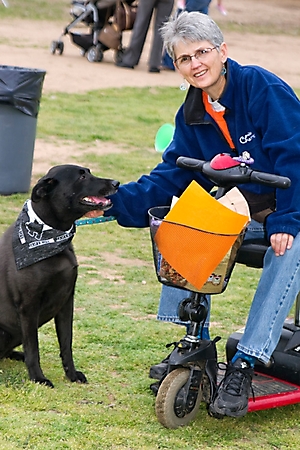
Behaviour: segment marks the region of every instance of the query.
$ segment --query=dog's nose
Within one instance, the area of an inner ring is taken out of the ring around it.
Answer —
[[[113,181],[111,183],[113,187],[117,190],[120,184],[120,182],[115,180],[111,180]]]

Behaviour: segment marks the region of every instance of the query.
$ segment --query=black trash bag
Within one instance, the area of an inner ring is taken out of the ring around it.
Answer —
[[[0,104],[11,105],[25,114],[36,118],[38,114],[43,83],[46,72],[42,70],[0,65]]]

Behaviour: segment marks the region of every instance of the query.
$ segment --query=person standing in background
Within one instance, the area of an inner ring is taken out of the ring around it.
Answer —
[[[159,73],[160,71],[161,61],[163,49],[163,41],[160,33],[160,29],[164,23],[168,20],[172,12],[174,4],[174,0],[139,0],[136,19],[134,25],[129,46],[125,51],[122,60],[117,62],[116,65],[123,68],[133,69],[139,62],[141,56],[152,17],[154,13],[154,25],[152,42],[148,64],[150,73]]]
[[[211,2],[211,0],[177,0],[177,9],[175,14],[178,16],[183,10],[188,11],[186,12],[196,11],[204,14],[208,14],[209,5]],[[161,66],[162,70],[169,70],[176,71],[172,60],[166,51],[164,51],[162,57],[162,61]],[[222,0],[218,0],[218,5],[222,2]]]

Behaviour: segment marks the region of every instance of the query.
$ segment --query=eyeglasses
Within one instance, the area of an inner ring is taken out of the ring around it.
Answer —
[[[217,48],[216,46],[211,48],[198,49],[194,54],[190,55],[183,55],[176,59],[174,62],[177,66],[177,67],[182,66],[186,67],[191,64],[193,56],[196,60],[204,60],[208,54],[212,52],[213,50]]]

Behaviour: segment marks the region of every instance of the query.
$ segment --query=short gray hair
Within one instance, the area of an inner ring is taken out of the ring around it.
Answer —
[[[173,60],[175,59],[174,47],[181,42],[193,42],[208,41],[215,47],[219,48],[224,41],[223,35],[217,24],[208,15],[197,12],[187,12],[185,11],[170,19],[163,25],[160,31],[164,42],[164,47]]]

